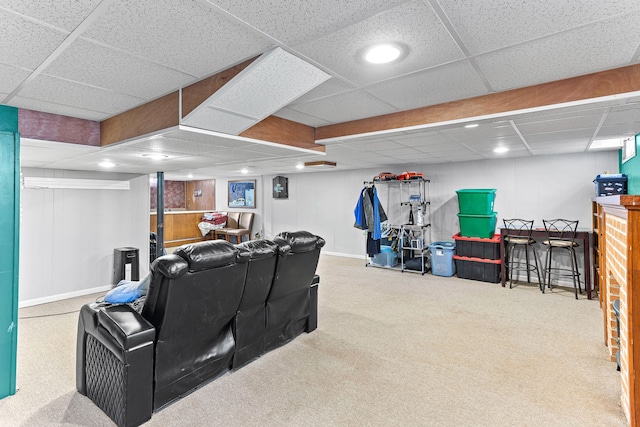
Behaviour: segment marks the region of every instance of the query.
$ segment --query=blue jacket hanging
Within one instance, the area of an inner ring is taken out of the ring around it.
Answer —
[[[381,223],[387,220],[386,214],[379,201],[375,187],[364,187],[362,190],[354,211],[355,219],[354,227],[369,231],[373,240],[380,240],[382,232],[381,229]]]

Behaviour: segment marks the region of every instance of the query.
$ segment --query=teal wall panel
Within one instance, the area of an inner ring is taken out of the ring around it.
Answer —
[[[3,237],[0,241],[0,251],[3,255],[0,259],[0,398],[15,394],[16,388],[17,319],[18,314],[19,218],[19,179],[20,175],[19,160],[19,150],[18,117],[16,108],[0,105],[0,233]]]
[[[636,136],[635,140],[636,148],[636,156],[630,159],[626,162],[622,164],[622,149],[619,153],[620,173],[626,174],[628,178],[627,189],[628,194],[639,195],[640,193],[640,137]]]

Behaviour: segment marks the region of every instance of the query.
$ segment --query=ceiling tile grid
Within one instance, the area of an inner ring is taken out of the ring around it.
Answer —
[[[629,65],[640,42],[640,11],[630,14],[612,18],[579,28],[475,57],[476,61],[491,85],[497,92],[556,80],[622,66]]]
[[[115,1],[109,8],[82,36],[119,48],[134,55],[141,57],[189,74],[204,77],[227,68],[266,50],[272,45],[271,41],[252,32],[246,31],[244,27],[230,20],[211,8],[211,5],[201,1],[177,2],[170,0],[140,0],[136,1]]]
[[[42,72],[49,75],[117,92],[134,96],[147,100],[155,99],[168,93],[168,89],[174,90],[190,84],[196,77],[129,54],[125,52],[94,43],[87,40],[79,39],[74,42]]]
[[[640,10],[640,4],[635,0],[575,0],[569,1],[537,0],[516,2],[509,0],[456,0],[452,1],[432,0],[438,2],[471,54],[476,55],[557,33],[622,14]]]
[[[0,8],[10,10],[65,30],[71,32],[81,23],[102,0],[43,0],[35,1],[13,0],[0,0]]]
[[[0,92],[8,94],[14,91],[31,73],[30,71],[12,66],[6,65],[0,63],[0,76],[3,76],[0,80]],[[1,95],[0,101],[6,97]]]
[[[400,77],[366,87],[366,91],[392,105],[400,110],[405,110],[488,94],[488,92],[482,81],[468,61],[462,61],[445,65],[424,71]],[[452,87],[448,83],[453,80],[459,83]]]
[[[365,85],[464,58],[462,52],[431,7],[423,0],[415,0],[407,3],[319,39],[312,42],[293,47],[311,59],[322,64],[334,73],[360,85]],[[409,48],[408,56],[399,62],[376,67],[366,64],[357,58],[363,49],[380,42],[401,42]],[[423,31],[428,28],[428,32]]]
[[[44,25],[28,20],[0,8],[0,22],[2,25],[0,41],[0,62],[4,64],[33,70],[39,66],[58,46],[68,36],[68,32],[60,31]]]
[[[52,103],[76,107],[93,111],[98,111],[110,115],[132,108],[144,102],[144,99],[91,86],[57,78],[45,75],[39,75],[26,87],[20,92],[20,96]]]
[[[50,113],[96,121],[100,121],[108,117],[111,114],[99,111],[88,110],[85,108],[79,108],[75,106],[62,104],[55,102],[44,101],[39,99],[33,99],[19,96],[11,97],[10,105],[15,107]]]
[[[209,0],[215,5],[284,43],[290,45],[299,44],[346,27],[380,13],[406,1],[407,0],[361,0],[357,1],[327,0],[322,1],[294,0],[283,1],[273,0],[254,2],[243,2],[235,0]],[[283,19],[286,15],[287,24],[283,25]]]
[[[330,97],[295,105],[290,107],[292,109],[332,123],[336,123],[391,113],[397,111],[397,109],[362,90],[351,92],[347,94],[340,94]]]

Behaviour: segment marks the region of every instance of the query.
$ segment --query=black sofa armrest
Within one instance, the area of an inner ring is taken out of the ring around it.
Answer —
[[[78,326],[76,381],[78,391],[89,398],[109,416],[119,426],[137,426],[151,418],[153,406],[153,375],[155,328],[137,312],[127,305],[106,306],[99,304],[87,304],[81,308]]]

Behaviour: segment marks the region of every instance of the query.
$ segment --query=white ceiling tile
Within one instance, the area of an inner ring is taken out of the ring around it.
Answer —
[[[214,93],[205,101],[183,119],[183,123],[233,135],[237,135],[280,109],[329,78],[328,74],[314,66],[280,48],[276,48],[258,58]]]
[[[476,57],[476,61],[495,91],[501,91],[565,78],[629,64],[640,41],[640,12],[618,17],[541,39],[536,40]]]
[[[46,23],[71,31],[77,27],[91,12],[102,0],[43,0],[35,1],[13,0],[0,0],[0,8],[5,8]]]
[[[563,119],[565,120],[548,120],[531,123],[526,123],[517,125],[518,128],[523,135],[553,132],[567,130],[578,129],[589,130],[593,134],[597,128],[602,117],[598,115],[592,115],[590,116],[582,116]]]
[[[89,120],[100,121],[106,119],[110,114],[102,112],[79,108],[69,105],[63,105],[53,102],[44,101],[39,99],[33,99],[17,96],[13,98],[6,104],[15,107],[22,108],[49,113],[62,115]]]
[[[312,42],[296,46],[298,50],[313,60],[322,64],[339,75],[359,84],[369,84],[396,76],[446,63],[463,57],[462,52],[427,2],[414,0],[383,13]],[[406,44],[409,50],[407,57],[396,63],[377,65],[367,64],[357,57],[362,49],[377,43],[392,41]],[[428,28],[428,33],[422,30]]]
[[[468,61],[462,61],[397,78],[367,87],[366,91],[402,110],[437,104],[487,94],[488,92],[484,84]],[[459,83],[452,87],[448,83],[453,80]]]
[[[46,74],[150,100],[157,98],[171,91],[187,85],[195,80],[193,76],[171,69],[112,48],[90,42],[79,38],[74,42],[44,70]]]
[[[353,120],[395,112],[397,110],[369,94],[362,91],[358,91],[347,94],[339,94],[335,96],[292,106],[291,109],[334,123]]]
[[[295,100],[292,105],[322,98],[355,89],[355,86],[342,81],[335,78],[331,78],[315,88]]]
[[[0,80],[0,92],[8,94],[14,91],[18,85],[22,83],[31,73],[29,71],[0,63],[0,76],[3,76]],[[3,95],[0,99],[0,103],[4,97]]]
[[[635,106],[621,106],[617,107],[611,108],[609,112],[603,125],[605,126],[621,124],[635,124],[638,130],[640,131],[640,110]]]
[[[57,104],[70,106],[110,114],[114,114],[129,109],[142,103],[143,99],[94,87],[68,81],[44,75],[39,75],[24,89],[20,93],[21,97],[29,98]]]
[[[597,134],[594,139],[601,139],[621,137],[625,137],[633,135],[640,133],[640,124],[636,122],[632,122],[628,123],[621,123],[613,125],[607,125],[600,128]]]
[[[172,0],[140,0],[133,2],[113,2],[106,13],[93,24],[83,35],[87,37],[186,73],[202,77],[227,68],[232,65],[266,50],[273,43],[253,32],[247,31],[239,24],[232,22],[218,11],[214,11],[206,2],[176,2]]]
[[[537,0],[516,2],[509,0],[488,1],[484,0],[444,1],[439,3],[467,48],[473,55],[534,39],[582,25],[639,9],[638,1],[634,0],[612,0],[596,1],[592,0],[552,1]]]
[[[3,64],[16,66],[33,70],[52,53],[61,42],[68,36],[67,32],[58,31],[42,25],[37,24],[1,9],[0,10],[1,35],[0,40],[0,60]]]
[[[255,2],[243,2],[235,0],[214,0],[212,2],[237,17],[283,42],[289,44],[297,44],[353,24],[377,14],[403,2],[398,0],[363,0],[346,2],[339,0],[325,0],[321,2],[304,0],[290,0],[286,2],[274,0]],[[283,25],[283,17],[286,17],[286,25]]]
[[[282,118],[303,124],[313,127],[318,127],[331,124],[329,121],[315,117],[309,115],[298,111],[293,110],[290,108],[284,108],[273,114],[274,116]]]

